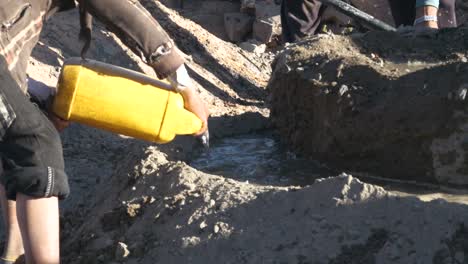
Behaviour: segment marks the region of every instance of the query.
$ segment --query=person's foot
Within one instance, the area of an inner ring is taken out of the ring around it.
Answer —
[[[25,260],[24,255],[21,255],[15,259],[13,258],[0,258],[0,264],[25,264]]]
[[[428,30],[432,29],[434,30],[438,29],[438,8],[433,6],[424,6],[416,8],[415,20],[414,27],[418,29]]]

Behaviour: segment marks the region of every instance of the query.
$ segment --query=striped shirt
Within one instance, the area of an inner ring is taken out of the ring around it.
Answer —
[[[20,86],[23,91],[26,87],[26,71],[28,60],[33,48],[37,42],[47,13],[52,4],[45,0],[36,0],[33,5],[32,1],[20,0],[7,0],[0,4],[0,19],[1,23],[0,42],[0,55],[4,57],[9,69],[13,76]]]
[[[175,71],[184,61],[182,56],[167,34],[147,10],[142,7],[138,0],[100,0],[98,1],[88,1],[87,6],[91,14],[103,23],[123,41],[126,45],[146,62],[153,67],[158,75],[163,78]],[[50,16],[57,12],[75,7],[74,0],[0,0],[0,56],[3,56],[13,77],[25,93],[26,89],[26,72],[29,58],[34,47],[37,43],[44,23]]]

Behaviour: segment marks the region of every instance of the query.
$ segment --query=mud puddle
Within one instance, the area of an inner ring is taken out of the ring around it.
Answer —
[[[312,184],[317,179],[337,175],[337,171],[332,170],[315,160],[296,157],[293,153],[287,152],[271,134],[265,133],[238,136],[222,139],[213,143],[209,150],[200,154],[200,156],[190,162],[191,166],[203,172],[223,176],[237,180],[246,181],[253,183],[265,185],[275,185],[279,186],[298,185],[303,186]]]
[[[339,175],[341,170],[330,168],[316,160],[299,157],[281,147],[277,139],[271,133],[258,133],[221,139],[213,143],[209,150],[202,153],[188,164],[203,172],[257,184],[265,185],[286,186],[292,185],[303,186],[313,184],[316,179]],[[468,204],[468,192],[464,190],[436,185],[387,179],[368,175],[364,173],[351,173],[365,182],[378,185],[400,196],[415,196],[424,201],[443,199],[450,202]]]

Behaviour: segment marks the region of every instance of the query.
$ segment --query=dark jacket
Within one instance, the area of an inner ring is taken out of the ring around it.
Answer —
[[[138,0],[100,0],[86,2],[87,11],[103,23],[113,32],[133,51],[147,63],[154,68],[159,78],[165,78],[176,70],[184,61],[180,52],[166,33],[148,11],[142,7]],[[26,72],[29,58],[33,48],[37,42],[44,22],[56,12],[76,8],[73,0],[1,0],[0,5],[0,56],[4,57],[13,76],[23,91],[26,91]]]

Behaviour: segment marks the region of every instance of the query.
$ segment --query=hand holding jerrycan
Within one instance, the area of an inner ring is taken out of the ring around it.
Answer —
[[[52,106],[52,111],[62,119],[73,121],[120,134],[158,143],[166,143],[172,141],[176,135],[194,134],[202,128],[202,121],[195,115],[184,108],[184,101],[181,95],[173,91],[169,83],[157,80],[137,72],[112,65],[87,59],[73,58],[65,61],[58,83],[58,91]]]

